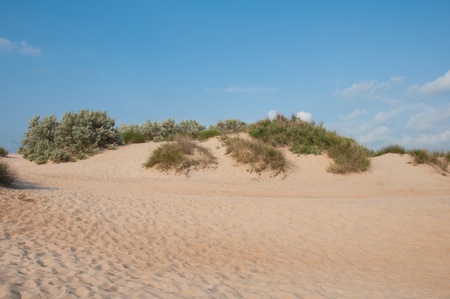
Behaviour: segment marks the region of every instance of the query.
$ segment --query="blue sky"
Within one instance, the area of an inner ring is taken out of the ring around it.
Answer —
[[[409,148],[450,149],[450,1],[280,1],[250,0],[78,1],[27,1],[1,0],[0,5],[0,145],[13,152],[17,149],[28,121],[34,115],[45,116],[83,109],[107,111],[117,124],[128,123],[140,124],[148,119],[158,121],[170,118],[177,120],[194,119],[206,125],[230,118],[253,122],[278,112],[288,116],[295,114],[355,139],[373,149],[396,142]]]

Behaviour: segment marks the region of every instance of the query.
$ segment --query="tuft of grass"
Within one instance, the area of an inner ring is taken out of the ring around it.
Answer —
[[[261,141],[244,139],[239,137],[224,137],[222,140],[226,148],[226,154],[230,154],[237,162],[250,165],[250,172],[255,172],[260,173],[267,169],[272,171],[276,175],[286,171],[286,159],[282,152],[272,146],[265,144]]]
[[[155,167],[162,171],[166,171],[175,170],[176,173],[183,173],[187,174],[191,169],[199,169],[208,167],[216,163],[216,159],[212,154],[209,149],[199,145],[193,140],[185,136],[175,136],[175,142],[163,144],[154,150],[144,165],[147,168]]]
[[[342,174],[346,173],[366,171],[370,166],[370,160],[367,158],[371,155],[371,151],[357,143],[352,139],[340,136],[334,132],[327,131],[321,124],[317,125],[313,122],[302,121],[294,115],[289,119],[282,115],[278,115],[272,120],[266,119],[256,122],[248,127],[248,131],[249,135],[275,147],[282,146],[289,146],[291,151],[296,154],[320,154],[325,151],[335,161],[328,169],[329,172]]]
[[[2,147],[0,147],[0,157],[5,157],[9,154],[7,150]]]
[[[212,138],[221,134],[219,130],[215,129],[206,129],[208,130],[201,131],[198,135],[197,139],[201,141],[208,140],[206,139]]]
[[[447,173],[450,160],[450,152],[442,152],[438,151],[430,152],[425,149],[414,149],[408,152],[413,157],[415,164],[427,164],[437,168],[441,170],[443,175]]]
[[[396,144],[392,144],[394,145],[389,145],[381,148],[377,151],[374,152],[373,156],[380,156],[389,153],[399,154],[403,155],[407,153],[408,151],[403,146]]]
[[[3,161],[0,161],[0,185],[3,185],[8,187],[12,185],[17,178],[17,174],[16,170],[12,169],[10,166],[10,164]]]

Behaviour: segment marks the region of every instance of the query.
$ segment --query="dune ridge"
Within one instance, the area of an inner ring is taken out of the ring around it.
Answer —
[[[287,175],[252,174],[229,158],[216,138],[202,143],[213,151],[218,163],[216,168],[190,172],[188,177],[146,169],[141,166],[158,143],[148,143],[123,146],[75,163],[36,165],[15,154],[5,159],[19,172],[20,178],[15,189],[0,188],[0,298],[290,298],[450,298],[450,179],[427,165],[414,166],[410,157],[391,154],[373,158],[371,170],[366,173],[341,176],[325,172],[331,160],[325,156],[296,156],[285,151],[290,166]]]

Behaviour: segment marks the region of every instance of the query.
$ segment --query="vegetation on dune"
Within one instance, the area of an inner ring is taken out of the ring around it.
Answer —
[[[383,147],[377,151],[376,150],[373,154],[374,157],[383,155],[389,153],[391,153],[403,155],[407,153],[408,151],[403,146],[396,144],[392,144],[394,145],[390,145]]]
[[[43,164],[50,160],[57,163],[62,162],[73,161],[77,159],[82,159],[88,155],[92,155],[98,152],[100,148],[114,148],[120,142],[120,136],[115,127],[115,121],[104,112],[84,110],[82,110],[77,113],[69,112],[63,114],[61,120],[57,120],[55,115],[45,117],[41,119],[40,116],[35,116],[30,119],[28,125],[28,129],[25,133],[18,151],[25,158],[38,164]]]
[[[437,168],[437,169],[441,170],[443,175],[446,175],[450,161],[450,151],[445,152],[441,151],[435,151],[431,152],[425,149],[415,149],[409,150],[399,145],[391,145],[384,147],[379,150],[374,152],[373,156],[378,156],[389,153],[400,154],[408,154],[413,157],[414,164],[427,164]]]
[[[370,150],[360,145],[352,139],[338,135],[334,132],[327,131],[321,124],[317,125],[313,122],[302,121],[294,115],[289,119],[282,115],[277,115],[273,120],[267,119],[261,120],[253,124],[249,125],[248,130],[249,135],[266,143],[276,147],[281,146],[288,146],[293,153],[300,154],[319,154],[325,152],[335,161],[328,169],[329,172],[341,174],[366,171],[370,166]]]
[[[163,171],[175,170],[176,173],[183,173],[187,174],[191,169],[200,169],[212,166],[216,163],[216,159],[208,149],[196,143],[196,141],[186,136],[179,135],[174,138],[174,142],[163,144],[154,150],[144,165],[145,167],[150,168],[154,167]]]
[[[2,185],[8,187],[12,185],[17,178],[17,172],[13,169],[11,168],[10,164],[4,161],[0,161],[0,185]]]
[[[5,157],[9,154],[7,150],[2,147],[0,147],[0,157]]]
[[[208,128],[194,120],[183,120],[178,123],[176,123],[174,119],[169,118],[160,122],[152,122],[148,120],[140,126],[136,125],[128,125],[124,124],[119,126],[119,132],[124,143],[139,143],[147,141],[153,141],[157,142],[166,141],[173,141],[176,135],[184,135],[193,139],[204,140],[220,135],[244,131],[247,124],[238,120],[230,119],[223,121],[219,121],[214,125],[209,126]]]
[[[222,141],[226,148],[226,154],[230,154],[237,162],[250,165],[250,172],[260,173],[265,170],[270,170],[276,175],[286,171],[286,160],[284,154],[279,150],[270,145],[264,143],[260,141],[251,139],[246,139],[238,137],[223,136]]]

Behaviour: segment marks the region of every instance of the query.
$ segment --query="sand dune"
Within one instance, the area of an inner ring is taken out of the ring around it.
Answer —
[[[21,174],[15,189],[0,188],[0,298],[327,298],[450,298],[450,178],[425,165],[414,166],[410,157],[390,154],[374,158],[370,172],[343,176],[326,173],[330,160],[325,156],[295,156],[286,151],[290,166],[287,176],[259,175],[247,172],[244,166],[236,166],[216,139],[205,142],[218,159],[217,168],[192,172],[187,176],[162,173],[142,168],[142,164],[158,144],[151,143],[123,146],[76,163],[36,165],[15,154],[5,159]]]

